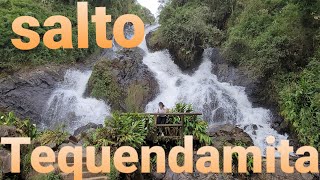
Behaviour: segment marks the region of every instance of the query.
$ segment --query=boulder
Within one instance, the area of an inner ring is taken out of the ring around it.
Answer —
[[[227,146],[242,145],[247,147],[252,146],[254,145],[252,140],[250,136],[241,129],[233,125],[229,124],[224,124],[226,125],[215,126],[217,127],[211,127],[211,129],[209,129],[208,134],[212,137],[213,141],[213,146],[222,152],[223,146]]]
[[[195,42],[194,47],[192,51],[186,51],[184,45],[178,46],[169,46],[168,43],[162,41],[162,37],[159,35],[159,31],[155,30],[157,31],[152,31],[147,34],[146,37],[146,42],[148,49],[152,52],[168,49],[171,56],[172,56],[174,63],[180,67],[182,71],[187,72],[187,73],[192,72],[198,68],[202,61],[202,55],[204,51],[203,47],[202,47],[200,42]]]
[[[142,61],[143,59],[144,51],[139,48],[132,49],[124,49],[118,52],[117,56],[111,59],[103,58],[95,65],[88,84],[86,95],[87,94],[96,98],[104,100],[111,105],[112,110],[127,112],[143,112],[146,104],[152,100],[159,91],[159,87],[153,74]]]
[[[146,42],[147,47],[150,52],[160,51],[166,48],[164,46],[159,39],[162,37],[158,37],[158,31],[152,31],[150,32],[145,36]]]
[[[98,125],[94,123],[90,123],[92,122],[89,123],[86,125],[79,128],[74,131],[74,135],[72,136],[76,136],[81,135],[81,134],[86,132],[91,129],[97,129],[102,127],[104,126],[100,124]]]

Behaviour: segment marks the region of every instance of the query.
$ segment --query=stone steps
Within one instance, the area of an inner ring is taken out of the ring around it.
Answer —
[[[106,180],[108,179],[106,175],[101,173],[93,173],[89,172],[87,168],[86,161],[87,160],[85,151],[83,151],[82,158],[82,179],[87,180]],[[74,180],[74,173],[65,173],[61,172],[62,178],[65,180]],[[68,166],[73,166],[74,164],[74,157],[72,156],[67,156],[66,161]],[[57,153],[56,155],[56,162],[58,162]]]

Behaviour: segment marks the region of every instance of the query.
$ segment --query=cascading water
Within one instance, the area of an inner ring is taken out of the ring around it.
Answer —
[[[203,118],[209,122],[210,126],[229,123],[234,124],[245,130],[251,137],[256,145],[263,149],[266,147],[265,140],[266,137],[271,135],[275,136],[278,142],[283,139],[287,139],[287,137],[279,134],[269,126],[271,119],[269,110],[262,108],[253,108],[246,95],[244,87],[234,86],[228,83],[219,82],[216,75],[212,74],[212,63],[210,60],[212,49],[205,50],[202,61],[202,63],[196,71],[191,75],[184,74],[172,60],[168,52],[169,51],[160,51],[152,53],[148,52],[145,41],[139,46],[146,51],[146,54],[143,61],[155,75],[160,87],[160,92],[155,99],[146,106],[146,112],[155,112],[160,101],[165,103],[167,107],[172,107],[177,103],[182,102],[192,104],[197,112],[198,111],[203,112]],[[147,29],[147,33],[157,27],[154,26]]]
[[[100,124],[102,124],[107,116],[110,115],[110,107],[103,102],[93,98],[88,98],[84,97],[86,86],[88,82],[91,75],[91,71],[68,70],[65,75],[64,80],[52,94],[47,104],[46,110],[43,114],[43,125],[50,128],[54,128],[61,125],[65,125],[68,131],[72,132],[76,129],[90,122]]]
[[[80,127],[85,125],[90,122],[98,124],[102,124],[107,116],[110,116],[110,107],[104,101],[100,101],[96,99],[92,98],[88,98],[84,96],[86,90],[87,84],[91,75],[92,71],[68,70],[65,75],[64,80],[52,94],[50,98],[47,103],[45,110],[42,115],[42,127],[56,128],[58,126],[64,125],[68,131],[72,133],[76,129]],[[116,52],[122,49],[116,42],[113,37],[112,41],[113,43],[113,47],[111,50],[107,50],[101,55],[112,58],[116,56]],[[125,25],[124,32],[126,39],[131,39],[134,31],[132,24],[128,23]]]
[[[150,69],[154,73],[160,87],[160,92],[154,100],[150,102],[146,107],[146,112],[153,112],[157,109],[157,105],[159,101],[165,102],[168,107],[172,107],[179,102],[183,102],[192,104],[196,110],[203,113],[203,118],[209,121],[210,126],[229,123],[237,125],[246,131],[252,138],[255,144],[263,149],[265,148],[265,138],[270,135],[276,136],[277,141],[284,139],[288,137],[279,134],[269,126],[271,119],[269,110],[261,108],[253,108],[245,92],[245,88],[237,86],[233,86],[229,83],[219,82],[216,75],[212,74],[212,63],[210,60],[212,49],[205,50],[201,64],[198,69],[191,75],[184,74],[172,60],[168,51],[160,51],[152,53],[148,52],[145,40],[140,46],[146,53],[143,61]],[[83,72],[76,70],[70,70],[66,73],[64,82],[54,91],[47,104],[46,110],[44,113],[43,124],[52,128],[60,124],[65,124],[67,128],[71,131],[89,122],[99,123],[103,123],[106,116],[110,115],[110,107],[103,102],[92,98],[85,98],[84,95],[87,83],[91,75],[91,71]],[[148,32],[158,27],[156,26],[151,26],[145,31]]]

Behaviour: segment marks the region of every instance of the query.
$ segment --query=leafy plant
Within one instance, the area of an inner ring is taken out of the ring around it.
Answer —
[[[13,112],[9,112],[8,114],[2,114],[2,116],[0,112],[0,125],[15,126],[17,129],[17,133],[18,131],[21,135],[22,136],[30,137],[31,139],[35,139],[38,135],[39,134],[35,124],[32,124],[29,119],[24,120],[20,120],[18,117],[17,118]]]
[[[210,136],[207,134],[208,124],[206,121],[200,119],[195,116],[185,116],[184,119],[184,135],[192,135],[202,144],[208,145],[212,144],[212,140]],[[189,113],[193,112],[193,108],[191,104],[179,103],[171,110],[171,112],[184,113]],[[169,123],[176,124],[180,123],[181,119],[178,117],[174,117],[169,119]]]
[[[46,130],[43,132],[42,133],[37,140],[42,144],[40,145],[44,145],[55,144],[57,146],[61,145],[68,137],[70,135],[64,130],[64,126],[62,124],[61,126],[57,128],[54,130]]]
[[[314,59],[308,66],[301,74],[295,77],[292,81],[285,85],[280,94],[280,101],[281,113],[285,118],[295,128],[301,143],[313,146],[320,150],[320,135],[319,131],[320,127],[320,87],[320,77],[319,79],[320,65],[319,60]]]
[[[111,118],[106,119],[104,127],[96,130],[96,131],[90,140],[90,144],[98,147],[105,146],[119,147],[122,146],[130,146],[136,148],[140,148],[145,141],[148,135],[152,130],[152,122],[153,124],[152,118],[148,117],[144,117],[137,114],[120,114],[114,113]]]

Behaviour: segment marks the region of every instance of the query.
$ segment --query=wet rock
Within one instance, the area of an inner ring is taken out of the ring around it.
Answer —
[[[17,131],[16,127],[12,126],[7,126],[1,125],[0,128],[0,137],[19,137],[19,133],[18,135]]]
[[[183,48],[179,47],[169,47],[168,49],[172,57],[175,64],[179,66],[181,70],[188,73],[192,73],[193,72],[198,68],[202,61],[202,56],[204,51],[205,50],[201,47],[196,46],[194,50],[190,52],[185,52]]]
[[[0,170],[2,170],[2,173],[7,174],[5,173],[10,173],[11,171],[11,156],[10,151],[4,150],[0,150],[0,163],[1,167]]]
[[[8,111],[14,111],[19,117],[23,118],[30,118],[36,123],[40,122],[42,110],[43,110],[45,102],[47,101],[57,82],[63,79],[63,74],[60,70],[62,69],[56,68],[43,67],[38,69],[29,70],[25,72],[17,72],[14,74],[0,79],[0,109]]]
[[[212,73],[216,75],[219,81],[223,82],[227,82],[233,85],[246,87],[246,92],[250,98],[251,102],[256,103],[261,103],[259,99],[260,98],[253,95],[257,94],[260,89],[258,89],[258,84],[257,80],[252,77],[248,76],[247,70],[240,67],[235,67],[227,63],[224,58],[220,55],[219,49],[213,49],[212,51],[211,60],[213,64],[212,69]]]
[[[153,74],[142,61],[143,59],[144,51],[138,47],[133,49],[125,49],[119,52],[118,51],[118,56],[112,59],[102,59],[96,64],[94,68],[88,84],[87,93],[92,96],[104,100],[111,105],[112,110],[116,110],[126,112],[143,112],[146,104],[152,100],[159,91],[159,87]]]
[[[248,147],[249,146],[253,146],[253,142],[250,136],[241,129],[235,126],[230,124],[225,124],[227,125],[222,125],[214,127],[208,130],[208,134],[213,138],[213,146],[215,147],[222,152],[223,146],[229,146],[240,145],[240,144]]]
[[[46,145],[47,146],[51,148],[51,149],[56,150],[57,148],[57,144],[54,142],[52,142]]]
[[[69,142],[74,143],[72,144],[77,144],[78,143],[78,139],[74,136],[70,136],[69,138]]]
[[[84,133],[91,129],[97,129],[103,127],[102,125],[98,125],[94,123],[88,123],[88,124],[79,128],[74,131],[74,136],[82,135],[80,134],[83,133]]]

